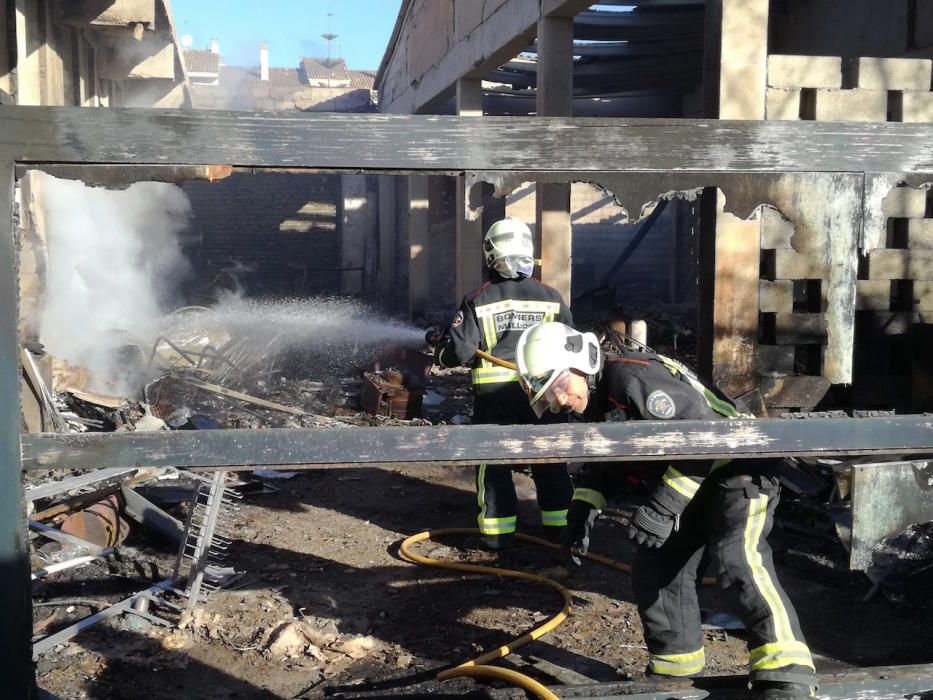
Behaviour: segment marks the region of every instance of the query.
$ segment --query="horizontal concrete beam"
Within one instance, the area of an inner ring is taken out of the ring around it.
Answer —
[[[488,12],[472,30],[461,35],[453,21],[443,27],[427,25],[423,27],[412,26],[410,18],[419,3],[411,3],[396,45],[389,47],[393,54],[384,59],[385,72],[380,75],[379,89],[382,101],[382,111],[396,114],[424,112],[430,105],[451,96],[457,80],[464,78],[481,78],[530,46],[536,37],[538,20],[547,15],[571,16],[585,9],[590,4],[581,0],[547,0],[542,4],[540,0],[502,0],[484,5]],[[438,33],[447,34],[447,43],[438,60],[430,66],[416,68],[417,75],[411,74],[411,55],[421,43],[429,40],[433,43],[440,41]],[[452,17],[465,17],[461,11]]]
[[[429,463],[467,466],[482,463],[508,464],[574,460],[589,461],[700,459],[715,457],[761,457],[793,454],[832,455],[933,453],[933,419],[928,416],[899,416],[895,418],[782,420],[650,421],[591,424],[560,424],[544,426],[454,426],[353,428],[350,440],[347,428],[309,429],[175,431],[158,433],[32,434],[22,435],[24,470],[43,470],[67,464],[70,469],[133,466],[221,467],[288,466],[295,468]]]
[[[212,164],[370,170],[548,172],[664,173],[666,179],[689,173],[753,173],[765,177],[778,173],[930,173],[933,132],[925,125],[890,123],[767,122],[671,119],[615,119],[354,115],[320,113],[250,112],[58,108],[6,106],[0,112],[0,161],[138,164]]]

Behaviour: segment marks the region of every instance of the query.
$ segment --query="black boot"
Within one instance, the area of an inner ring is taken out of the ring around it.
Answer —
[[[503,550],[512,548],[515,543],[515,538],[513,534],[507,533],[508,534],[486,535],[481,535],[482,548],[493,551]]]
[[[752,683],[752,697],[758,700],[806,700],[815,696],[811,686],[797,683],[783,682],[757,681]]]

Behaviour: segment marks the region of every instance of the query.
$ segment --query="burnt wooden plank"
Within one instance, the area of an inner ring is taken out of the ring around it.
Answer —
[[[763,122],[667,119],[602,119],[546,117],[486,117],[481,120],[464,117],[425,115],[364,115],[124,109],[88,110],[82,108],[11,106],[0,111],[0,158],[18,161],[153,164],[199,164],[222,163],[234,165],[429,170],[438,169],[660,171],[683,172],[882,172],[913,173],[933,171],[933,133],[927,125],[900,123],[834,123],[777,121]]]
[[[933,453],[933,416],[905,416],[901,417],[802,421],[760,420],[601,423],[542,426],[453,426],[358,428],[182,431],[163,433],[35,434],[22,436],[24,469],[45,469],[67,465],[73,469],[126,466],[241,467],[286,465],[300,467],[407,464],[413,463],[467,465],[483,462],[497,464],[561,461],[608,461],[663,460],[668,458],[751,457],[798,454],[811,455]]]

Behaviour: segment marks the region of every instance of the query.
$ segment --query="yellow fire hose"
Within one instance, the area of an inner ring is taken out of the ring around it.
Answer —
[[[499,358],[489,353],[479,349],[476,349],[474,354],[479,357],[504,368],[517,371],[518,368],[516,363]]]
[[[497,567],[456,562],[446,562],[421,555],[410,550],[413,544],[438,537],[454,535],[481,535],[480,530],[475,528],[450,528],[420,532],[407,538],[400,544],[400,554],[405,560],[422,565],[477,574],[484,574],[521,579],[550,587],[562,597],[563,603],[561,610],[524,635],[498,648],[439,673],[436,677],[439,681],[460,677],[483,677],[506,681],[524,689],[544,700],[559,700],[557,696],[537,681],[514,670],[488,665],[492,661],[502,658],[558,627],[569,615],[572,601],[570,591],[555,580],[535,574]],[[585,558],[627,573],[631,572],[631,566],[602,556],[588,553]],[[516,532],[515,538],[522,541],[555,549],[559,546],[546,540]],[[715,579],[704,578],[702,583],[707,585],[715,583]]]

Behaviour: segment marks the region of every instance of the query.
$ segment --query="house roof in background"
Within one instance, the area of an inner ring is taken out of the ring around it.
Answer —
[[[220,55],[207,50],[201,50],[183,49],[185,64],[189,73],[205,73],[218,74],[220,67]]]

